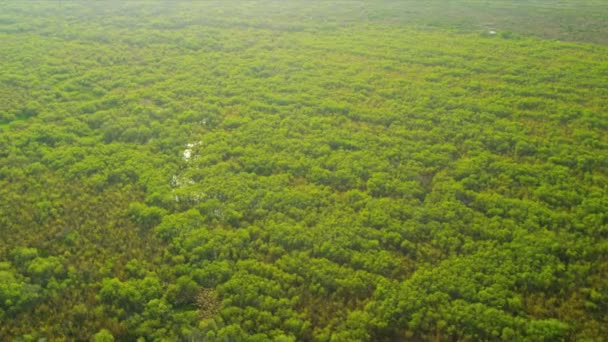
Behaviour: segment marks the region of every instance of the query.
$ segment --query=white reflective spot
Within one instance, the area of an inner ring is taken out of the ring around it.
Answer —
[[[178,187],[182,184],[181,183],[177,175],[173,175],[171,181],[171,186],[174,187]]]
[[[491,35],[495,35],[497,32],[493,30],[491,30],[487,32]]]
[[[193,153],[192,149],[197,146],[199,146],[203,143],[200,141],[199,142],[193,143],[188,143],[186,144],[186,148],[183,152],[183,158],[186,160],[190,160],[193,155]]]
[[[191,149],[188,149],[184,150],[183,154],[183,158],[187,160],[189,160],[191,157],[191,153],[192,153]]]

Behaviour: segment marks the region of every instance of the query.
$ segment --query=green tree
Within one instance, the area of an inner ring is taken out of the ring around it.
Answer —
[[[115,339],[113,335],[106,329],[102,329],[93,336],[93,338],[94,342],[111,342],[115,341]]]

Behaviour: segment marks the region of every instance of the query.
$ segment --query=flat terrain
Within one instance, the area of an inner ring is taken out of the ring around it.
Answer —
[[[608,335],[608,19],[608,5],[601,1],[455,1],[353,2],[31,2],[3,1],[0,17],[0,340],[35,341],[88,340],[329,341],[469,341],[492,340],[522,341],[599,340]]]

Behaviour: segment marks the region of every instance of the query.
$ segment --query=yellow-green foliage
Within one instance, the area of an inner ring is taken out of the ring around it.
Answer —
[[[606,7],[601,1],[456,1],[348,2],[152,2],[6,2],[0,18],[0,340],[180,340],[289,341],[502,340],[523,341],[600,340],[608,336],[608,64]]]

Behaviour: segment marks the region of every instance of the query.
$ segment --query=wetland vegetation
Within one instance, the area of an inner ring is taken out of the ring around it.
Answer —
[[[0,340],[190,341],[519,341],[602,340],[608,333],[608,8],[604,1],[453,1],[350,2],[257,1],[1,2],[0,29]]]

